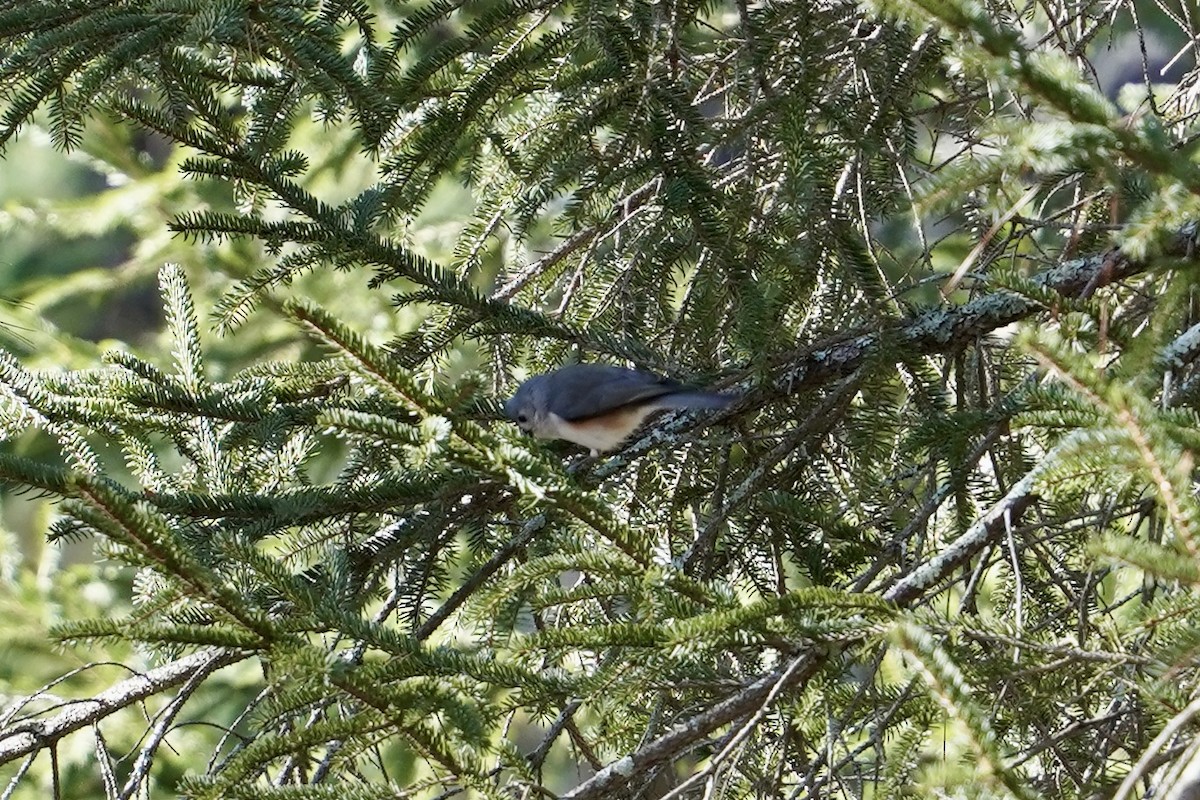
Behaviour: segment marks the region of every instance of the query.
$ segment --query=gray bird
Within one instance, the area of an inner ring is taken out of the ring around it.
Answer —
[[[590,448],[592,456],[618,448],[649,416],[664,410],[700,409],[719,409],[729,406],[737,398],[688,387],[671,379],[647,372],[610,365],[596,364],[575,364],[525,380],[505,406],[505,412],[524,432],[543,439],[562,439]]]

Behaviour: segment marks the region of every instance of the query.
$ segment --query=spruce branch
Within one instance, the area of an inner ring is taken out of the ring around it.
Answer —
[[[815,390],[880,360],[895,361],[963,349],[1003,327],[1046,313],[1048,301],[1002,289],[980,295],[964,305],[920,311],[888,326],[886,330],[838,337],[812,344],[795,353],[778,358],[771,380],[761,388],[753,388],[739,406],[751,408],[771,398]],[[1037,274],[1030,283],[1050,289],[1067,300],[1090,295],[1100,288],[1150,269],[1154,261],[1128,258],[1115,249],[1098,254],[1075,259]],[[664,443],[676,444],[694,425],[694,416],[684,414],[656,427],[599,467],[594,474],[601,479],[617,473],[638,457]],[[1188,224],[1171,238],[1162,255],[1170,258],[1193,259],[1196,249],[1197,225]]]
[[[921,672],[933,690],[939,702],[952,717],[964,723],[977,759],[978,776],[982,781],[1002,784],[1014,797],[1031,800],[1035,797],[1022,777],[1006,764],[997,747],[996,736],[982,709],[972,696],[972,690],[943,649],[938,646],[929,632],[911,624],[900,624],[892,634],[899,647],[917,661]]]
[[[1200,712],[1200,698],[1193,701],[1171,718],[1140,756],[1132,768],[1122,781],[1113,796],[1113,800],[1127,800],[1132,794],[1138,782],[1146,778],[1149,771],[1163,762],[1159,757],[1163,748]],[[1194,754],[1188,758],[1186,767],[1191,774],[1170,790],[1173,792],[1180,791],[1180,798],[1188,796],[1181,793],[1188,790],[1195,782],[1194,769],[1190,764],[1195,761]]]
[[[205,668],[194,671],[184,684],[159,714],[132,766],[129,775],[116,800],[130,800],[146,782],[156,752],[169,732],[174,721],[185,705],[208,677],[215,669],[215,662],[209,662]]]

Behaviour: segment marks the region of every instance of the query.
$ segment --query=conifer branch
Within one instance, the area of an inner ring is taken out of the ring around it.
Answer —
[[[889,348],[901,347],[897,354],[907,357],[945,352],[970,345],[986,334],[1046,311],[1044,302],[1005,289],[978,296],[961,306],[922,311],[878,333],[869,333],[813,345],[791,359],[772,382],[773,389],[782,394],[789,394],[823,384],[833,378],[845,375]],[[1032,282],[1050,289],[1067,299],[1091,296],[1098,288],[1143,272],[1152,265],[1153,261],[1131,259],[1117,250],[1109,250],[1096,255],[1075,259],[1039,274]],[[1161,253],[1166,258],[1191,259],[1195,257],[1198,225],[1190,224],[1176,232]]]
[[[538,514],[523,525],[519,533],[497,550],[470,578],[463,582],[453,595],[425,620],[413,635],[415,639],[419,641],[429,638],[446,619],[482,586],[487,580],[540,530],[546,526],[547,520],[544,514]]]

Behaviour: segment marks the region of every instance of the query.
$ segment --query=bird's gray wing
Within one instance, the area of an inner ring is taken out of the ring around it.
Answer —
[[[548,400],[548,409],[569,422],[597,416],[630,404],[647,401],[683,389],[682,383],[650,373],[610,365],[592,364],[578,364],[562,368],[554,374],[555,390]]]

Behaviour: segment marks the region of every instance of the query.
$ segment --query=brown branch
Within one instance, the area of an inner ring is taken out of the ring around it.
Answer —
[[[506,543],[478,570],[457,589],[450,598],[421,625],[413,634],[415,640],[424,641],[491,576],[498,570],[530,540],[536,532],[545,527],[547,521],[544,514],[538,514],[528,521],[517,535]]]
[[[1127,278],[1145,271],[1151,266],[1151,262],[1131,259],[1119,250],[1114,248],[1103,253],[1071,260],[1049,270],[1036,277],[1036,282],[1066,297],[1079,298],[1088,296],[1097,289],[1119,280]],[[1177,259],[1194,259],[1198,239],[1200,235],[1200,223],[1190,223],[1183,226],[1163,243],[1161,257]]]

